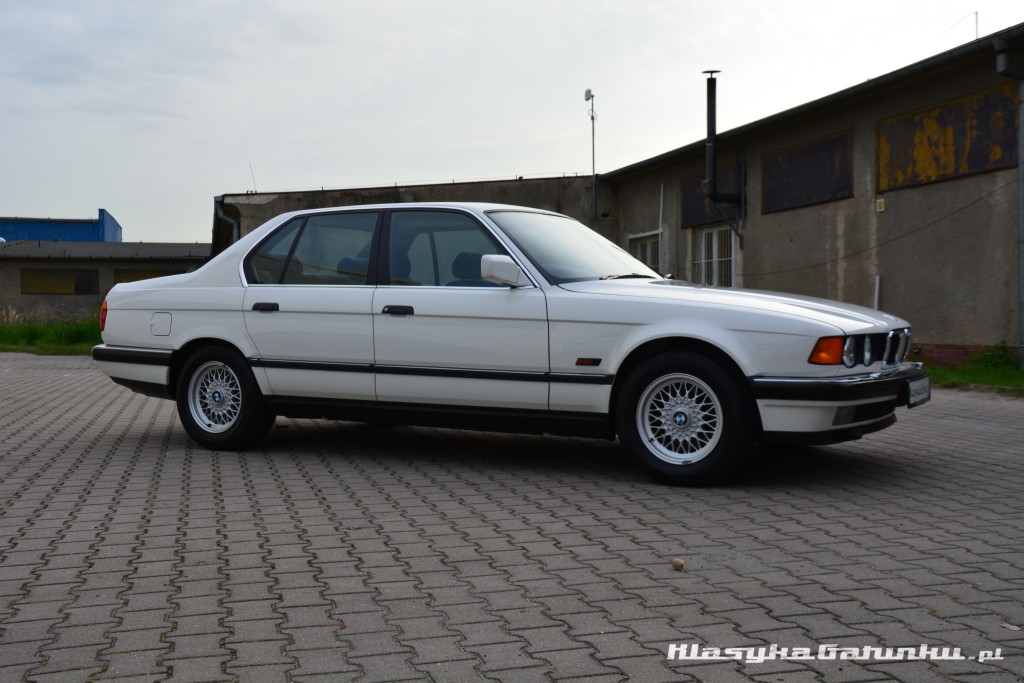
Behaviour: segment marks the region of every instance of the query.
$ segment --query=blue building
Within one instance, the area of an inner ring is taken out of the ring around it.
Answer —
[[[96,219],[51,219],[29,218],[8,218],[0,217],[0,240],[10,242],[23,240],[46,241],[101,242],[122,242],[122,227],[110,213],[101,208]]]

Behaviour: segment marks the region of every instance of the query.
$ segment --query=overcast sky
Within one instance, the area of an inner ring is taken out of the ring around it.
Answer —
[[[1024,3],[1019,0],[664,0],[419,0],[0,0],[0,216],[93,218],[102,206],[124,226],[124,241],[209,241],[216,194],[437,182],[591,173],[591,131],[584,90],[596,93],[597,171],[611,171],[705,137],[705,69],[719,69],[719,131],[724,131],[873,78],[975,39],[976,24],[981,37],[1024,21]]]

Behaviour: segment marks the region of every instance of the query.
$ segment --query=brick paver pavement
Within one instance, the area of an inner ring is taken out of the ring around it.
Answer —
[[[861,441],[836,447],[771,451],[729,485],[697,490],[656,486],[632,469],[615,443],[280,419],[261,451],[210,453],[189,443],[170,402],[134,395],[103,377],[89,358],[0,355],[0,681],[584,681],[596,683],[619,681],[1020,681],[1024,670],[1024,399],[940,390],[923,409],[900,412],[900,425]],[[717,647],[959,647],[964,660],[859,660],[678,661],[667,658],[671,644]],[[983,651],[1003,658],[978,662]]]

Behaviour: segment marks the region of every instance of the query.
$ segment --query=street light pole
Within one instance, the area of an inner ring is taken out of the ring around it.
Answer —
[[[596,131],[595,123],[596,117],[594,107],[594,102],[595,96],[591,89],[587,89],[585,93],[585,101],[590,102],[590,108],[589,113],[591,121],[592,133],[592,221],[596,224],[597,215],[596,156]]]

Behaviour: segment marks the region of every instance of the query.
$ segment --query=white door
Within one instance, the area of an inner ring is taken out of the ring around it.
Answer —
[[[290,222],[277,231],[247,258],[245,268],[248,285],[243,302],[246,327],[260,355],[252,364],[264,368],[275,396],[374,400],[372,303],[374,287],[366,284],[374,233],[379,219],[377,212],[318,214]]]
[[[513,289],[480,279],[480,256],[505,253],[491,235],[469,215],[451,211],[397,210],[390,213],[389,229],[385,233],[386,272],[373,297],[374,344],[377,396],[380,401],[498,408],[548,409],[548,344],[546,303],[543,291],[535,287]]]

